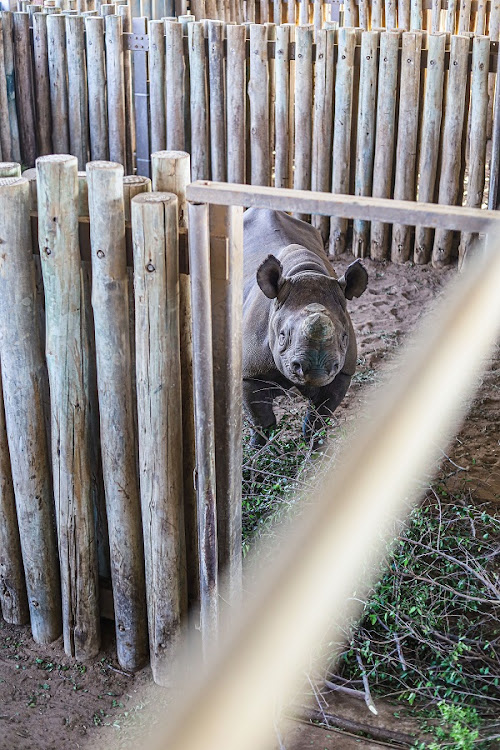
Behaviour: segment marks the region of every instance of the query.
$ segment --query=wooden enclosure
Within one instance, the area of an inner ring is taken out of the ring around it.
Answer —
[[[123,5],[116,16],[27,13],[0,13],[3,52],[0,56],[0,145],[2,158],[32,165],[36,156],[54,152],[75,154],[82,170],[88,160],[110,159],[124,165],[125,173],[151,175],[151,153],[162,149],[185,150],[191,154],[191,179],[223,180],[409,200],[420,200],[473,207],[497,206],[500,144],[500,97],[494,106],[498,43],[483,35],[437,32],[344,28],[263,24],[227,25],[220,21],[195,21],[193,16],[147,22],[145,18],[130,19],[130,7]],[[473,238],[416,230],[358,221],[353,227],[345,220],[314,219],[333,255],[352,245],[354,255],[444,265],[466,252]],[[487,140],[492,133],[492,145],[487,158]]]

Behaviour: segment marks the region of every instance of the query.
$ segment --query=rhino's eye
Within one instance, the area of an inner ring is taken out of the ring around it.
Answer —
[[[346,347],[348,340],[348,335],[345,331],[342,336],[342,342]]]
[[[278,338],[278,342],[281,347],[285,346],[286,342],[286,334],[284,330],[283,330],[279,332]]]

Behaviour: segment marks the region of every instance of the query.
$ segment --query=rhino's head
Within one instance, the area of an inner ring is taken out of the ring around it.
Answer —
[[[352,263],[339,280],[318,273],[307,271],[296,273],[291,277],[284,276],[281,262],[274,256],[270,254],[257,270],[257,281],[260,288],[267,297],[275,301],[270,313],[269,328],[269,343],[276,366],[283,375],[294,384],[315,387],[322,387],[330,383],[343,368],[348,349],[351,328],[345,300],[358,297],[365,291],[367,284],[367,272],[358,260]]]

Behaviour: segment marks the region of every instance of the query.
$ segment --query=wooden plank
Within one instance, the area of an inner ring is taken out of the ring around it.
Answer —
[[[251,170],[250,179],[252,185],[270,185],[271,169],[269,146],[269,78],[267,40],[267,27],[251,24],[250,29],[250,78],[248,86],[248,93],[250,108],[250,156]]]
[[[356,30],[344,28],[338,30],[338,58],[336,70],[335,95],[335,107],[333,137],[332,166],[332,193],[349,193],[351,141],[352,107],[354,71],[354,52],[356,37]],[[346,241],[347,223],[344,218],[334,217],[330,223],[329,252],[331,256],[335,256],[345,251]]]
[[[295,46],[296,52],[295,75],[295,96],[294,161],[295,167],[293,188],[306,190],[311,188],[312,127],[313,95],[313,65],[312,61],[313,33],[312,27],[300,27],[296,28],[296,37]],[[307,220],[307,215],[298,214],[297,218]]]
[[[406,31],[410,30],[411,22],[411,0],[398,0],[398,28]]]
[[[196,485],[198,512],[200,570],[200,615],[203,650],[206,657],[211,653],[218,634],[219,605],[218,588],[217,515],[216,504],[214,389],[210,265],[209,211],[207,205],[189,203],[188,208],[190,268],[193,318],[198,322],[193,328],[193,366],[196,456]]]
[[[29,13],[13,13],[14,52],[15,77],[16,93],[16,104],[18,112],[18,118],[21,152],[21,156],[24,166],[33,167],[37,156],[36,139],[35,116],[33,93],[33,70],[32,51],[30,38]]]
[[[396,107],[398,95],[398,78],[400,31],[389,31],[381,35],[376,122],[376,132],[372,195],[377,198],[390,198],[392,194],[396,133]],[[375,260],[381,260],[387,257],[389,249],[389,225],[374,221],[371,225],[371,239],[370,256]]]
[[[106,79],[107,83],[108,124],[109,142],[109,160],[125,165],[126,161],[125,124],[125,99],[123,54],[122,23],[121,16],[111,15],[105,18]]]
[[[7,82],[5,71],[4,58],[4,44],[3,40],[4,36],[2,21],[0,16],[0,153],[2,159],[7,160],[12,159],[12,145],[10,127],[8,103]]]
[[[164,22],[159,20],[150,21],[148,26],[149,46],[149,83],[150,99],[151,149],[152,153],[166,148],[166,120],[165,73],[165,45]],[[179,108],[179,103],[175,102],[176,107]],[[177,66],[181,61],[177,59]]]
[[[419,115],[420,63],[422,39],[422,31],[404,33],[402,43],[400,97],[398,124],[398,132],[396,150],[394,196],[394,200],[414,200],[416,196],[416,161]],[[407,262],[412,254],[411,250],[412,232],[407,222],[393,225],[391,253],[391,261],[402,263]]]
[[[52,153],[52,133],[50,99],[50,87],[48,63],[47,17],[44,13],[36,13],[33,17],[33,49],[35,86],[34,91],[36,110],[36,123],[38,150],[38,155],[46,155]]]
[[[129,288],[126,260],[123,184],[123,166],[110,162],[92,162],[87,167],[88,194],[92,256],[92,303],[95,327],[97,371],[101,432],[102,459],[110,544],[111,570],[113,588],[118,661],[123,668],[133,671],[143,665],[147,654],[147,637],[143,545],[134,430],[129,319]]]
[[[18,117],[16,106],[16,98],[14,64],[13,35],[13,14],[7,11],[4,11],[0,13],[0,18],[3,34],[3,62],[6,85],[8,111],[10,135],[10,155],[6,154],[2,155],[4,159],[19,162],[21,161],[20,139]]]
[[[437,183],[439,150],[441,129],[444,88],[444,61],[446,38],[446,33],[428,35],[429,65],[427,71],[420,146],[419,171],[419,191],[418,200],[422,202],[433,202]],[[429,262],[432,250],[433,232],[428,228],[417,226],[415,232],[414,263],[421,264]]]
[[[66,18],[66,48],[68,64],[68,99],[70,152],[78,158],[78,169],[84,170],[89,157],[88,136],[89,123],[88,117],[87,83],[85,49],[85,23],[82,16],[68,16]]]
[[[456,205],[459,198],[459,185],[462,162],[462,139],[464,124],[464,116],[467,85],[467,62],[469,46],[469,36],[453,36],[451,41],[450,56],[451,62],[446,91],[446,100],[443,123],[442,150],[438,200],[440,204]],[[435,234],[432,255],[432,264],[436,267],[442,267],[450,263],[451,258],[453,235],[450,231],[439,229]]]
[[[458,29],[458,34],[462,34],[470,31],[471,11],[471,0],[460,0],[459,16]]]
[[[246,207],[255,206],[277,210],[294,211],[355,219],[377,220],[392,223],[398,222],[412,226],[418,224],[430,227],[479,232],[485,232],[490,224],[496,224],[500,217],[496,212],[456,206],[447,206],[411,201],[352,196],[343,194],[323,193],[266,187],[199,181],[188,186],[186,193],[188,201],[212,203],[219,205],[238,205]]]
[[[77,659],[90,659],[98,655],[100,644],[97,557],[91,487],[91,475],[88,448],[90,431],[89,410],[89,384],[85,364],[88,360],[87,342],[82,321],[83,302],[80,275],[80,256],[78,242],[78,161],[75,156],[41,156],[37,162],[38,236],[45,294],[46,326],[46,353],[51,399],[51,428],[52,460],[61,580],[64,647],[67,655]]]
[[[0,600],[3,619],[8,623],[18,625],[23,625],[28,622],[29,614],[18,525],[16,511],[6,427],[0,371]]]
[[[177,197],[170,193],[154,192],[138,195],[132,201],[132,224],[134,255],[134,280],[135,296],[140,482],[143,523],[151,667],[155,682],[164,687],[178,684],[177,662],[182,652],[186,605],[184,532],[182,442],[181,375],[178,292],[179,282]]]
[[[489,41],[488,37],[482,36],[476,36],[473,40],[473,62],[471,92],[469,149],[467,195],[466,206],[480,208],[482,204],[485,182],[485,171],[487,135],[485,125],[488,106],[488,71]],[[459,267],[462,267],[478,238],[476,234],[467,232],[462,234],[459,249]]]
[[[213,180],[225,181],[227,176],[226,149],[226,118],[224,72],[224,33],[225,27],[222,21],[212,21],[207,22],[208,54],[209,109],[210,150],[211,162],[211,176]]]
[[[210,234],[213,356],[217,520],[217,533],[220,595],[223,601],[235,611],[242,601],[242,487],[240,479],[242,468],[242,352],[243,232],[243,209],[239,207],[227,207],[213,206],[210,210]]]
[[[245,56],[246,30],[245,26],[228,25],[226,29],[227,37],[227,60],[226,65],[227,75],[227,182],[245,183],[246,125],[246,61]]]
[[[208,119],[208,107],[204,29],[202,21],[188,24],[189,65],[190,69],[190,93],[191,99],[190,103],[191,125],[191,169],[192,179],[208,179],[210,161],[209,154]]]
[[[275,86],[275,170],[275,186],[280,187],[290,187],[291,183],[289,171],[290,162],[289,151],[290,144],[289,139],[290,93],[290,68],[289,55],[290,27],[287,23],[276,28]]]
[[[54,153],[66,155],[69,151],[69,135],[68,122],[69,118],[68,105],[67,68],[65,29],[65,16],[54,14],[47,17],[48,56],[51,104],[52,130],[52,144]]]
[[[166,145],[169,150],[181,150],[185,148],[185,76],[188,71],[185,72],[183,42],[183,26],[179,23],[165,20],[166,56],[165,72],[166,116]]]
[[[375,140],[377,84],[378,62],[378,46],[380,34],[378,31],[367,31],[362,34],[359,102],[355,173],[355,195],[370,195],[372,190]],[[360,221],[354,221],[353,251],[354,257],[366,257],[369,253],[369,246],[370,226],[368,222]]]
[[[180,253],[179,300],[181,369],[182,375],[182,427],[184,507],[188,596],[192,620],[199,614],[199,577],[198,522],[194,476],[196,464],[195,459],[193,372],[192,313],[190,281],[183,253]],[[190,181],[190,156],[186,152],[166,151],[152,155],[153,183],[154,190],[172,193],[178,197],[179,225],[182,230],[187,228],[188,214],[186,198],[186,189]]]
[[[37,322],[36,292],[30,220],[30,194],[28,181],[22,178],[1,178],[0,183],[0,232],[5,248],[0,257],[0,325],[2,332],[0,343],[3,395],[11,466],[33,638],[37,643],[46,644],[58,638],[61,632],[61,607],[57,545],[54,524],[54,508],[49,453],[46,436],[44,401],[47,385],[47,377]]]
[[[316,32],[316,57],[314,87],[313,126],[311,177],[311,189],[315,191],[328,191],[331,184],[331,156],[333,133],[333,103],[335,68],[335,37],[337,33],[334,29],[323,29]],[[312,216],[311,222],[321,233],[324,242],[327,243],[329,232],[329,220],[325,217]],[[276,181],[277,187],[286,187],[286,185],[280,184]]]
[[[90,141],[90,152],[91,160],[105,160],[109,158],[108,132],[108,120],[106,100],[106,76],[104,30],[104,18],[97,17],[86,17],[85,21],[86,33],[87,73]]]

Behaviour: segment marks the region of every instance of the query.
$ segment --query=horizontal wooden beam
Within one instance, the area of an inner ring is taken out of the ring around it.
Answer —
[[[425,227],[482,233],[490,231],[491,224],[495,225],[498,232],[499,213],[481,209],[367,197],[362,197],[269,187],[242,185],[204,181],[197,181],[187,187],[187,198],[189,202],[267,208],[301,213],[343,217],[349,219],[375,220],[390,223],[398,223],[410,226],[420,225]]]

